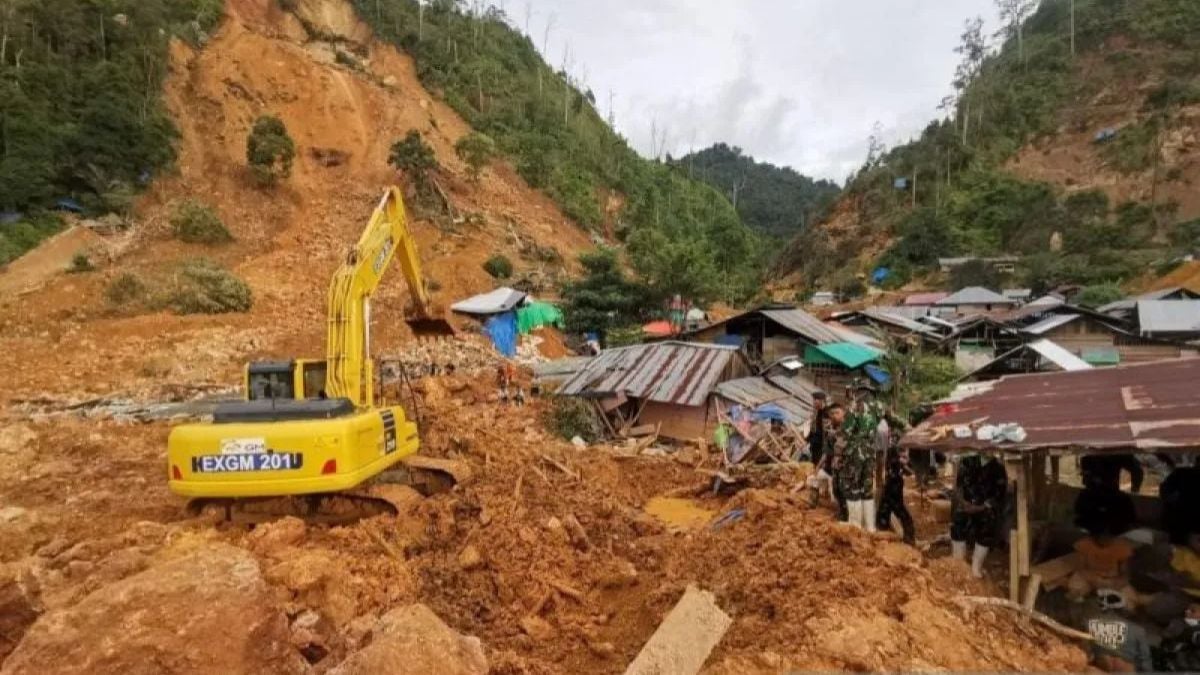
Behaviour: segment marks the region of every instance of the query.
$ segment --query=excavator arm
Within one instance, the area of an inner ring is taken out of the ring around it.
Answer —
[[[409,231],[402,195],[395,186],[385,192],[358,241],[333,277],[329,291],[328,303],[326,395],[331,398],[348,398],[358,407],[374,406],[373,365],[370,356],[370,300],[393,259],[397,255],[411,298],[411,307],[406,318],[416,332],[451,332],[448,323],[431,315],[431,305],[424,283],[414,241]]]

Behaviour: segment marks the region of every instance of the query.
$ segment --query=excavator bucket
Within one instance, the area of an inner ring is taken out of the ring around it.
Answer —
[[[454,336],[456,332],[452,325],[444,318],[419,317],[421,318],[409,318],[405,320],[416,337],[431,337]]]

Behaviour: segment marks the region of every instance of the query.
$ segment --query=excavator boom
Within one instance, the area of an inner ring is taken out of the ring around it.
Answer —
[[[332,279],[328,296],[327,367],[326,394],[332,398],[347,398],[357,406],[374,405],[373,371],[370,356],[370,300],[393,259],[398,256],[402,273],[411,297],[411,306],[405,319],[416,335],[452,334],[453,330],[444,319],[434,316],[425,286],[415,245],[408,227],[402,196],[398,188],[392,187],[385,192],[358,241]]]

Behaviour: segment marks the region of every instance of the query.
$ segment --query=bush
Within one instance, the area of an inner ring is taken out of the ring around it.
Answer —
[[[506,256],[498,254],[489,258],[483,265],[483,269],[491,276],[496,279],[506,279],[511,277],[513,272],[513,264]]]
[[[212,244],[225,243],[233,240],[232,235],[216,213],[214,209],[200,202],[189,200],[180,204],[175,210],[171,217],[170,223],[176,237],[182,241],[190,243]]]
[[[477,182],[483,169],[495,156],[497,151],[495,143],[489,136],[476,132],[472,132],[459,140],[455,145],[455,150],[458,157],[468,165],[471,179]]]
[[[1136,173],[1152,167],[1154,154],[1158,151],[1155,145],[1157,133],[1157,125],[1151,121],[1140,124],[1131,124],[1119,130],[1117,137],[1102,147],[1101,154],[1114,169],[1123,173]]]
[[[123,306],[133,302],[143,300],[146,294],[146,286],[142,280],[134,274],[126,272],[120,275],[108,284],[105,290],[105,296],[109,303],[115,306]]]
[[[213,314],[248,311],[252,303],[251,289],[242,279],[208,259],[196,259],[184,263],[173,286],[164,300],[163,304],[179,314]]]
[[[1092,309],[1124,298],[1125,294],[1117,284],[1111,282],[1092,285],[1083,288],[1075,299],[1076,304]]]
[[[404,138],[393,143],[390,149],[388,163],[395,168],[402,171],[414,181],[419,192],[425,193],[429,187],[429,173],[439,167],[433,150],[423,138],[420,132],[414,129],[409,131]]]
[[[67,269],[67,273],[82,273],[96,270],[95,266],[85,251],[79,251],[73,257],[71,263]]]
[[[257,118],[247,139],[247,160],[256,182],[261,186],[266,187],[275,185],[279,179],[289,177],[295,153],[295,145],[280,117],[266,114]]]
[[[600,427],[594,411],[585,400],[573,397],[556,396],[544,417],[544,425],[554,434],[564,439],[569,440],[577,436],[590,443],[594,442],[600,438]]]

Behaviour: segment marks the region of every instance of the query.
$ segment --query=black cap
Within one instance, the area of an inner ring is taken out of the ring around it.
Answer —
[[[818,389],[812,392],[812,398],[815,400],[827,400],[827,394],[822,390]]]

